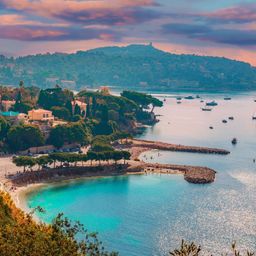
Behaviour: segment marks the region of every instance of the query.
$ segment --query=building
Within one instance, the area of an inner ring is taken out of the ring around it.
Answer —
[[[4,112],[8,112],[15,104],[15,101],[13,100],[2,100],[1,103],[2,109]]]
[[[109,95],[110,94],[110,90],[108,86],[101,86],[100,88],[100,92],[104,95]]]
[[[33,121],[46,122],[50,122],[54,121],[54,117],[52,113],[52,111],[41,109],[34,109],[28,112],[28,117],[29,121]]]
[[[78,105],[80,107],[81,113],[84,113],[83,117],[85,118],[86,116],[87,104],[81,101],[77,100],[73,100],[71,103],[72,105],[72,111],[74,115],[75,110],[75,106]]]

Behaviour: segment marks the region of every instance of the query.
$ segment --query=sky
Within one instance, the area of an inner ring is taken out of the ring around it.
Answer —
[[[50,52],[73,52],[106,46],[123,46],[136,43],[147,44],[151,41],[157,48],[174,53],[184,53],[204,55],[222,56],[248,62],[256,67],[256,0],[0,0],[0,54],[16,56]]]

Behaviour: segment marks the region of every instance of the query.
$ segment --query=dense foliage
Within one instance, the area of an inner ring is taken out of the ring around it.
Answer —
[[[65,84],[62,80],[72,80],[76,82],[71,84],[70,88],[78,90],[86,85],[97,87],[104,84],[125,88],[129,88],[145,90],[178,90],[182,89],[205,90],[238,90],[255,89],[256,85],[256,69],[248,64],[243,62],[235,61],[224,58],[189,55],[179,55],[167,53],[159,50],[151,46],[135,45],[131,45],[127,47],[115,47],[101,48],[85,52],[80,51],[74,54],[62,54],[60,53],[29,56],[15,59],[2,56],[0,58],[0,72],[1,82],[5,84],[16,84],[21,79],[25,80],[29,85],[43,86],[45,88],[56,83]]]
[[[53,221],[51,225],[48,225],[40,223],[36,223],[31,219],[33,213],[26,215],[16,208],[10,198],[6,193],[0,192],[0,255],[3,256],[78,256],[110,256],[119,255],[116,253],[107,253],[98,239],[96,233],[89,233],[79,222],[72,223],[60,213]],[[78,235],[82,239],[76,240]],[[42,211],[40,207],[37,208]]]
[[[88,144],[90,141],[91,136],[90,131],[85,125],[83,122],[74,122],[63,125],[59,125],[51,129],[50,135],[48,141],[48,143],[53,145],[58,148],[62,147],[65,143],[79,143],[82,145]]]
[[[115,96],[103,91],[88,91],[84,90],[80,92],[75,96],[71,90],[63,89],[57,85],[53,88],[47,89],[39,89],[35,87],[25,87],[21,80],[19,88],[14,88],[0,87],[2,98],[13,100],[15,103],[11,110],[27,113],[31,108],[37,109],[42,108],[51,110],[58,122],[54,124],[42,121],[32,122],[35,125],[30,125],[31,122],[23,119],[18,120],[0,117],[0,151],[17,151],[26,150],[32,147],[49,144],[59,148],[67,144],[74,144],[87,145],[91,143],[93,136],[103,135],[110,136],[112,141],[119,139],[123,139],[136,131],[136,122],[147,124],[153,124],[157,121],[153,112],[154,107],[161,107],[164,103],[158,99],[147,94],[130,91],[124,91],[121,96]],[[76,103],[76,101],[85,103],[87,107],[85,114]],[[97,145],[93,148],[99,150],[101,146]]]
[[[16,151],[24,150],[29,148],[32,147],[40,146],[44,144],[44,138],[42,133],[38,127],[37,126],[20,124],[21,125],[12,126],[9,130],[7,134],[7,138],[8,144],[11,150]]]

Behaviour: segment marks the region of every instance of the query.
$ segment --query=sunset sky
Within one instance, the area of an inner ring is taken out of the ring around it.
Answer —
[[[13,56],[50,52],[71,52],[104,46],[117,45],[125,45],[133,43],[146,43],[153,42],[155,46],[161,49],[175,53],[189,53],[205,55],[223,56],[249,62],[256,67],[256,0],[232,0],[100,0],[0,0],[0,53]]]

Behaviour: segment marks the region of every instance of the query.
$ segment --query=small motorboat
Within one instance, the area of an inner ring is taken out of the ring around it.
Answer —
[[[196,98],[199,99],[201,97],[198,95],[196,95]]]
[[[256,115],[252,116],[252,120],[256,120],[256,116],[254,116]]]
[[[222,120],[223,123],[227,123],[227,120],[223,119],[225,120]]]
[[[231,100],[231,97],[224,97],[224,100],[228,101],[226,100]]]
[[[213,101],[209,102],[208,103],[207,101],[206,106],[217,106],[219,104],[217,102]]]
[[[189,100],[193,100],[195,98],[192,96],[186,96],[185,99]]]
[[[212,108],[205,106],[207,107],[203,107],[201,108],[202,110],[203,111],[212,111]]]
[[[201,103],[205,102],[203,101],[205,100],[200,100]]]
[[[213,126],[210,126],[209,129],[213,129]]]
[[[231,116],[227,118],[230,120],[234,120],[234,118],[235,117]]]
[[[237,139],[235,138],[233,138],[231,142],[234,146],[235,145],[237,144]]]
[[[177,102],[177,104],[181,104],[182,103],[179,99]]]

